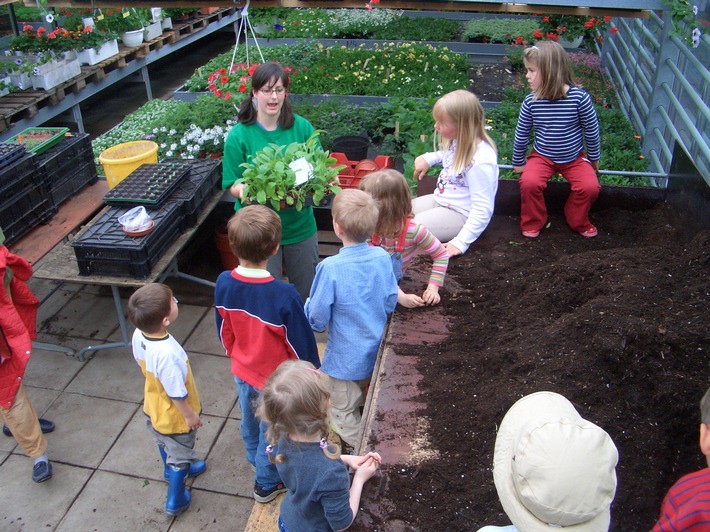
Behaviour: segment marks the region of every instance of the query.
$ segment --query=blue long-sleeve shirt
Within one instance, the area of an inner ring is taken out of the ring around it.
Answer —
[[[516,129],[512,162],[514,166],[525,166],[528,145],[531,132],[534,128],[535,137],[533,147],[538,153],[558,164],[568,163],[576,159],[584,149],[586,143],[586,156],[592,162],[600,160],[600,134],[598,117],[590,96],[587,92],[577,87],[571,86],[566,97],[559,100],[534,99],[534,93],[527,95],[522,104]]]
[[[389,314],[394,311],[397,302],[398,288],[389,255],[384,249],[362,243],[343,247],[337,255],[326,258],[318,264],[310,295],[305,305],[306,314],[313,330],[320,332],[328,329],[328,338],[321,370],[328,375],[341,380],[358,380],[367,378],[372,374],[383,331]]]

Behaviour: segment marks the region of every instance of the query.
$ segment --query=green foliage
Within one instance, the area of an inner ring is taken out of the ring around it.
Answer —
[[[337,161],[320,148],[317,131],[304,143],[292,143],[285,147],[273,144],[256,153],[248,162],[241,165],[244,169],[243,180],[246,186],[243,194],[246,202],[256,202],[263,205],[268,204],[277,211],[281,209],[282,200],[286,207],[294,207],[300,211],[306,203],[308,197],[312,197],[313,203],[317,205],[325,198],[326,194],[338,194],[341,188],[336,184],[338,173],[344,166],[332,166]],[[306,182],[296,186],[296,171],[289,165],[302,158],[311,168]]]
[[[489,43],[516,44],[530,43],[533,38],[533,31],[539,27],[537,20],[524,16],[519,17],[503,18],[478,18],[470,20],[466,24],[462,36],[463,41]]]
[[[250,9],[250,15],[253,24],[263,24],[268,26],[268,30],[259,35],[271,38],[335,38],[427,41],[450,41],[455,39],[460,32],[460,22],[446,19],[420,18],[407,17],[401,10],[378,9],[371,11],[360,9]]]
[[[13,6],[15,14],[16,20],[21,23],[22,22],[43,21],[44,19],[45,10],[40,10],[39,8],[26,6],[20,2]]]
[[[383,105],[384,115],[377,133],[382,140],[381,154],[399,156],[414,141],[419,141],[424,137],[429,138],[434,131],[434,122],[431,111],[436,98],[422,100],[393,98]],[[431,142],[428,150],[431,151]]]
[[[141,14],[138,10],[134,9],[123,8],[118,10],[110,9],[104,9],[100,15],[96,17],[96,28],[100,30],[112,31],[118,33],[122,33],[141,29],[149,23]]]

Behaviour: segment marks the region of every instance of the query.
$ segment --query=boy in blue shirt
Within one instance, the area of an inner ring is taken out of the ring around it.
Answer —
[[[315,278],[305,308],[312,329],[319,332],[328,330],[328,338],[321,370],[329,376],[328,388],[331,396],[331,421],[343,444],[343,453],[351,453],[357,444],[361,421],[360,407],[364,404],[364,392],[370,381],[383,332],[389,316],[394,310],[397,302],[398,287],[389,255],[383,248],[368,245],[367,241],[375,230],[378,218],[378,208],[375,200],[368,194],[360,190],[346,189],[335,197],[332,208],[333,226],[337,237],[342,240],[343,246],[337,255],[326,258],[317,266]]]

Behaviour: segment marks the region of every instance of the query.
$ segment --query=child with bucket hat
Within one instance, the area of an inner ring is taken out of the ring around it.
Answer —
[[[513,525],[505,527],[486,526],[478,532],[528,532],[549,531],[563,528],[567,532],[585,532],[608,531],[610,522],[610,506],[616,491],[616,466],[619,454],[609,435],[598,426],[582,418],[568,399],[554,392],[537,392],[521,398],[508,411],[499,428],[494,451],[494,481],[502,506]]]

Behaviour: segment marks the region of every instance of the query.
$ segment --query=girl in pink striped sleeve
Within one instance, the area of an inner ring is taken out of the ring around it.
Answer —
[[[358,188],[369,193],[377,200],[379,207],[379,216],[376,228],[370,244],[380,246],[390,253],[396,278],[400,280],[404,270],[416,252],[424,252],[431,256],[433,263],[431,272],[427,286],[422,295],[406,293],[400,288],[398,295],[398,303],[407,308],[437,305],[441,300],[439,290],[443,285],[449,259],[445,246],[423,225],[415,222],[412,213],[412,198],[409,186],[402,174],[392,168],[374,172],[364,177]]]

